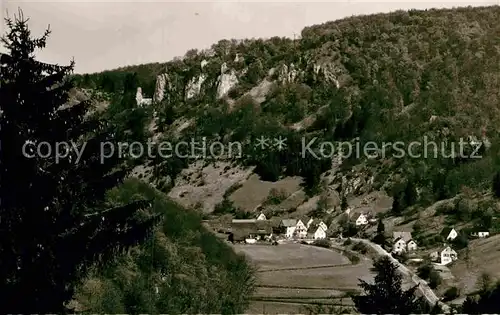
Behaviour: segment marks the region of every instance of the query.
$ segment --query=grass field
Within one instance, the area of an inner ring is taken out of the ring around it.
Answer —
[[[500,259],[500,235],[495,235],[489,238],[473,240],[469,244],[469,257],[467,260],[467,255],[465,251],[461,251],[459,254],[459,259],[453,263],[450,269],[455,277],[456,285],[461,288],[463,293],[470,293],[477,290],[477,281],[483,272],[487,273],[495,279],[500,279],[500,266],[498,262]]]
[[[308,245],[296,244],[283,244],[278,246],[258,245],[235,245],[237,251],[245,253],[258,267],[258,287],[247,313],[267,313],[271,314],[284,313],[307,313],[306,306],[311,304],[352,305],[352,301],[345,295],[350,292],[358,290],[358,279],[370,281],[374,278],[370,271],[371,261],[363,259],[357,264],[353,265],[348,259],[337,251]]]

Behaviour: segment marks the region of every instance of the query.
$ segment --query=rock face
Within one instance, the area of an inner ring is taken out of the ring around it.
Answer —
[[[201,69],[203,70],[203,69],[208,63],[208,61],[206,60],[202,60],[201,64],[200,65]]]
[[[221,67],[221,74],[218,79],[217,92],[217,98],[220,99],[227,95],[228,92],[239,82],[235,72],[234,69],[228,70],[226,63],[223,63]]]
[[[169,80],[168,73],[164,73],[157,76],[155,88],[155,92],[153,98],[153,102],[157,103],[161,102],[164,98],[165,94],[165,90],[167,87],[167,83],[169,83]]]
[[[338,80],[338,76],[339,72],[336,68],[332,63],[322,63],[320,64],[316,64],[313,66],[314,78],[317,79],[321,79],[328,83],[334,84],[337,89],[340,88],[340,84]]]
[[[244,61],[243,57],[238,53],[237,53],[234,60],[235,63],[242,62]]]
[[[188,83],[186,87],[186,100],[187,100],[199,95],[201,91],[202,84],[205,82],[206,78],[207,78],[205,74],[201,74],[197,77],[193,77]]]
[[[146,106],[151,104],[152,103],[152,99],[150,98],[144,98],[142,94],[142,88],[140,87],[137,88],[136,97],[136,102],[138,106]]]
[[[278,69],[278,81],[283,84],[296,82],[299,76],[299,71],[293,63],[289,65],[291,66],[283,65]]]

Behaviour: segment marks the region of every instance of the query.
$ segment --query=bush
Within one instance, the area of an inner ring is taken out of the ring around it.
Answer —
[[[275,188],[272,188],[267,198],[264,202],[264,205],[275,205],[279,204],[288,197],[286,191],[282,190],[279,190]]]
[[[429,275],[429,284],[430,288],[434,289],[438,287],[442,282],[441,276],[440,276],[438,272],[434,270],[432,270]]]
[[[459,250],[467,247],[468,245],[468,238],[467,234],[463,231],[461,231],[456,239],[454,239],[452,243],[455,247],[455,248]]]
[[[325,248],[330,248],[330,242],[328,240],[324,239],[318,239],[320,240],[315,240],[313,243],[313,245]]]
[[[418,267],[417,271],[417,275],[422,279],[426,279],[425,280],[429,279],[430,275],[433,270],[433,267],[428,263],[427,263]]]
[[[460,290],[456,287],[451,287],[446,290],[443,296],[443,301],[450,301],[455,299],[460,296]]]
[[[360,260],[360,258],[356,255],[351,255],[348,257],[352,264],[358,264]]]
[[[356,242],[358,243],[355,243],[352,249],[355,251],[359,252],[363,254],[366,254],[367,252],[367,248],[365,244],[361,242]]]

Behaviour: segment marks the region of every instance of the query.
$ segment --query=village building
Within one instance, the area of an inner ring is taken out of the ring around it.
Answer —
[[[279,225],[279,227],[281,234],[285,234],[285,237],[288,238],[292,238],[294,235],[297,223],[297,220],[295,219],[282,219]]]
[[[306,218],[302,218],[298,220],[297,220],[295,228],[294,236],[298,237],[299,238],[305,238],[307,237],[308,225],[309,227],[312,222],[312,219]]]
[[[327,225],[322,221],[320,220],[318,224],[322,229],[326,232],[328,229]]]
[[[482,230],[476,229],[472,231],[471,234],[472,237],[485,238],[490,236],[490,235],[489,231]]]
[[[480,238],[484,238],[489,237],[490,233],[487,231],[481,231],[483,232],[478,232],[478,237]]]
[[[257,220],[267,220],[266,215],[265,217],[264,212],[263,214],[262,212],[258,215]]]
[[[323,221],[319,220],[314,220],[311,224],[308,230],[308,233],[307,238],[312,239],[326,239],[327,235],[326,231],[328,230],[324,228],[326,227],[326,225]]]
[[[314,219],[306,216],[302,217],[301,216],[300,220],[306,227],[308,230],[309,228],[314,221]]]
[[[272,233],[272,227],[269,221],[265,220],[257,220],[233,220],[231,224],[230,233],[232,240],[237,242],[241,241],[254,240],[256,241],[271,237]]]
[[[453,228],[444,228],[441,233],[441,234],[445,240],[449,241],[453,241],[458,235],[458,232]]]
[[[438,261],[438,264],[443,265],[447,265],[458,259],[457,251],[453,250],[450,246],[446,246],[442,251],[438,252],[437,251],[430,254],[431,260]]]
[[[411,232],[394,232],[393,235],[393,253],[400,254],[407,252],[415,251],[417,249],[417,245],[416,243],[412,238]]]
[[[355,214],[352,218],[352,219],[355,223],[356,226],[368,225],[368,218],[366,214],[360,213],[359,214]]]
[[[326,236],[326,232],[321,226],[317,226],[317,227],[314,233],[313,234],[313,239],[317,240],[318,239],[326,239],[327,235]]]

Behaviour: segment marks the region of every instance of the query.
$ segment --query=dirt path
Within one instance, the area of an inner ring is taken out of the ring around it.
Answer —
[[[352,238],[353,241],[358,241],[363,243],[373,248],[379,255],[384,256],[388,256],[392,262],[398,266],[399,271],[405,275],[409,276],[416,285],[418,285],[418,289],[428,302],[432,306],[438,302],[444,312],[449,312],[451,307],[441,302],[432,289],[428,285],[426,281],[420,278],[411,271],[404,265],[391,256],[388,252],[379,245],[371,242],[365,239],[358,239]]]

